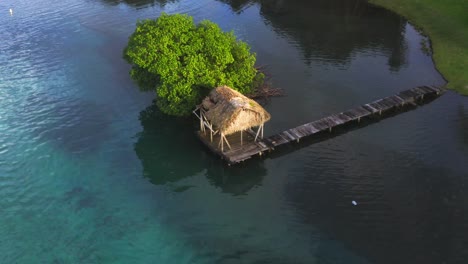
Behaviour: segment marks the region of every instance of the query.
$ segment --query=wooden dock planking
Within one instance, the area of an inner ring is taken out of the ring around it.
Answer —
[[[274,147],[276,147],[284,144],[290,142],[288,141],[280,135],[278,134],[271,136],[265,139],[264,140]]]
[[[439,87],[431,86],[423,86],[426,88],[430,90],[431,90],[437,94],[440,94],[442,92],[441,89],[437,88]]]
[[[399,96],[392,96],[387,98],[392,101],[396,106],[397,104],[397,106],[402,104],[403,102],[404,104],[404,100],[403,99],[398,97]]]
[[[348,110],[342,113],[352,118],[350,119],[352,120],[357,120],[364,117],[368,116],[372,114],[372,112],[362,106],[360,106],[353,109],[349,110]]]
[[[420,88],[421,91],[422,89],[425,93],[429,93],[433,92],[429,87],[423,86],[418,88]]]
[[[331,115],[309,123],[303,124],[297,127],[289,129],[263,139],[254,141],[255,133],[253,130],[244,134],[244,143],[240,145],[240,136],[229,135],[228,139],[232,147],[223,152],[218,148],[219,136],[215,136],[211,143],[209,136],[198,131],[198,135],[202,142],[211,150],[220,156],[229,164],[235,164],[251,158],[254,156],[261,155],[265,152],[274,150],[274,148],[293,142],[299,142],[301,139],[309,137],[322,132],[327,132],[338,126],[353,122],[358,122],[363,118],[377,114],[381,114],[387,111],[401,107],[408,104],[412,104],[428,95],[436,96],[444,92],[444,89],[433,86],[422,86],[400,92],[395,95],[376,100],[370,103],[359,106],[340,113]]]

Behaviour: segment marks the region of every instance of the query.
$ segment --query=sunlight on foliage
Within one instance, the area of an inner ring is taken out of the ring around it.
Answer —
[[[263,82],[263,75],[254,68],[256,57],[245,42],[238,41],[232,32],[223,32],[215,23],[205,20],[196,25],[192,17],[180,14],[170,15],[163,13],[157,20],[145,20],[137,22],[136,31],[130,36],[128,44],[124,51],[124,59],[133,66],[130,72],[131,77],[138,85],[142,91],[156,91],[158,107],[166,114],[181,116],[188,115],[195,106],[211,89],[221,85],[227,85],[234,88],[242,93],[250,93]]]

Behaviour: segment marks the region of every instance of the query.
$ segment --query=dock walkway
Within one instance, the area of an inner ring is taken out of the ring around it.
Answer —
[[[202,132],[198,132],[198,136],[204,144],[228,163],[229,165],[238,163],[256,156],[273,150],[277,147],[294,142],[299,142],[301,139],[310,137],[319,133],[326,131],[332,132],[333,128],[352,122],[360,122],[362,118],[369,117],[375,115],[381,115],[386,112],[394,109],[403,107],[406,105],[416,105],[417,100],[423,100],[427,97],[432,97],[437,96],[444,92],[443,88],[431,86],[423,86],[403,91],[395,95],[374,101],[337,114],[331,115],[315,121],[292,128],[266,138],[254,140],[254,135],[248,135],[242,145],[235,135],[228,136],[232,148],[222,151]]]

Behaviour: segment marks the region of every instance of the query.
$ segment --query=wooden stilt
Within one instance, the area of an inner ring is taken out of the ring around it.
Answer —
[[[263,140],[264,128],[264,124],[262,124],[261,127],[261,137]]]
[[[231,149],[232,149],[226,137],[226,136],[223,135],[223,137],[226,143],[230,150]]]
[[[241,147],[243,144],[243,132],[241,129],[240,133],[241,143]]]
[[[254,139],[254,141],[256,141],[259,135],[261,128],[260,126],[257,131],[256,135]]]
[[[203,113],[201,109],[200,110],[200,127],[201,131],[205,132],[205,127],[203,121]]]
[[[221,146],[221,151],[224,152],[224,142],[223,138],[224,134],[222,132],[220,136]]]

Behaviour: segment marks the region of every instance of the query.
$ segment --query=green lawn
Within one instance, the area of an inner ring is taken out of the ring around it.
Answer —
[[[368,0],[374,4],[379,5],[394,11],[402,15],[408,19],[431,38],[434,55],[433,56],[437,67],[448,81],[448,88],[456,90],[464,95],[468,95],[468,0]]]

